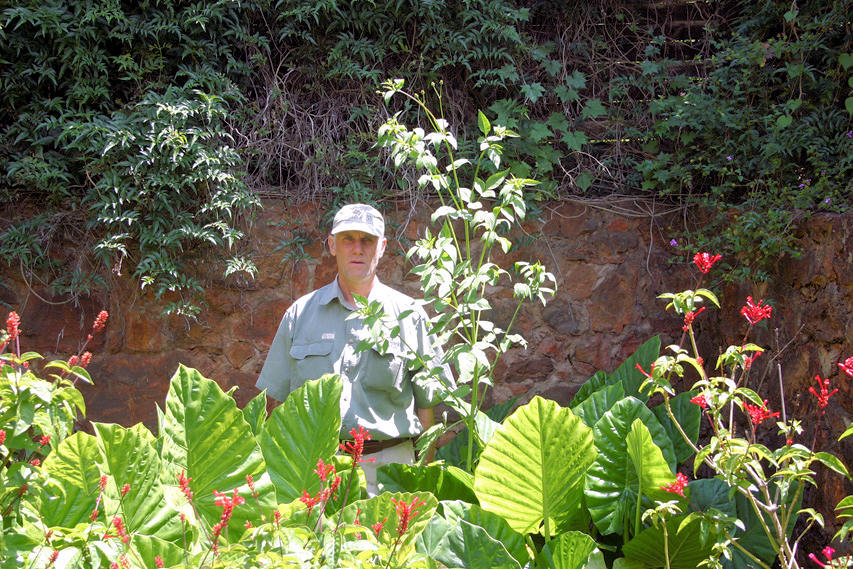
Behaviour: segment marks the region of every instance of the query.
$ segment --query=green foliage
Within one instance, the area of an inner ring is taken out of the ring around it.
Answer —
[[[704,212],[698,225],[672,229],[685,251],[707,250],[724,254],[725,280],[767,280],[779,259],[799,256],[796,228],[816,211],[841,212],[851,209],[851,112],[845,108],[844,98],[849,92],[850,69],[843,64],[851,42],[845,28],[849,12],[849,2],[804,2],[793,11],[789,2],[773,1],[744,4],[730,35],[716,35],[711,59],[701,64],[707,73],[691,78],[682,62],[663,56],[657,43],[650,44],[641,76],[620,78],[627,87],[643,89],[649,100],[647,107],[626,110],[637,114],[622,118],[640,124],[640,113],[648,113],[654,122],[647,128],[629,130],[628,136],[641,140],[646,157],[635,162],[641,188],[659,196],[670,197]]]
[[[202,290],[197,279],[189,274],[187,261],[203,247],[230,248],[241,236],[235,227],[238,214],[256,203],[242,182],[242,162],[229,138],[225,120],[239,96],[233,85],[248,77],[251,67],[243,50],[265,43],[245,26],[257,3],[134,4],[49,1],[19,2],[2,10],[0,123],[4,126],[0,145],[3,155],[1,204],[32,208],[19,211],[14,222],[1,228],[4,257],[20,259],[25,270],[43,272],[58,293],[87,294],[104,285],[107,271],[122,272],[124,259],[143,286],[152,285],[158,296],[170,291],[170,311],[192,316],[198,309],[192,299]],[[71,243],[80,248],[76,255],[85,261],[70,273],[53,265],[52,252]],[[244,261],[241,270],[253,269]]]

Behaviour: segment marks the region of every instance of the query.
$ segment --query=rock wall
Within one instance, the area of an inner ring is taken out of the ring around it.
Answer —
[[[236,275],[223,280],[219,266],[203,264],[208,303],[195,324],[178,317],[160,317],[161,307],[149,293],[135,288],[127,277],[117,277],[109,298],[89,299],[77,307],[51,298],[44,289],[27,287],[12,270],[2,277],[9,287],[0,291],[0,298],[22,314],[25,349],[65,358],[76,350],[99,309],[106,307],[112,313],[104,335],[98,336],[88,348],[96,354],[89,368],[97,385],[84,388],[90,420],[130,425],[140,421],[156,427],[156,404],[162,407],[169,380],[179,362],[196,368],[228,389],[237,387],[236,398],[241,406],[258,392],[253,386],[282,313],[295,298],[334,279],[334,261],[324,244],[320,212],[309,206],[293,207],[270,201],[250,225],[248,250],[260,270],[255,280]],[[516,328],[530,343],[526,349],[513,351],[500,360],[489,402],[493,403],[518,396],[523,403],[537,393],[566,405],[580,385],[598,369],[611,371],[649,337],[660,333],[664,347],[681,337],[681,322],[656,295],[695,287],[698,274],[691,263],[669,264],[667,220],[563,202],[546,205],[536,217],[518,230],[517,241],[522,245],[501,261],[541,260],[558,280],[558,294],[546,306],[527,304],[516,319]],[[803,418],[807,444],[815,436],[853,467],[851,443],[834,441],[851,420],[853,379],[840,374],[836,363],[853,354],[853,216],[824,215],[813,219],[804,229],[805,254],[798,260],[781,260],[774,281],[757,286],[716,288],[723,310],[708,310],[697,319],[704,359],[711,364],[724,346],[741,342],[748,325],[738,312],[748,294],[773,304],[773,319],[757,326],[750,340],[769,349],[756,363],[755,384],[774,410],[779,409],[781,374],[787,413]],[[379,267],[382,281],[418,297],[419,283],[404,267],[407,244],[418,237],[429,218],[427,208],[400,204],[398,211],[388,212],[390,245]],[[839,390],[821,419],[808,388],[816,374],[830,378]],[[507,324],[515,308],[511,288],[499,286],[489,293],[495,309],[490,319],[499,324]],[[819,475],[822,492],[814,498],[820,511],[829,512],[844,490],[838,477]],[[284,246],[297,235],[308,235],[304,258],[293,259],[295,248]]]

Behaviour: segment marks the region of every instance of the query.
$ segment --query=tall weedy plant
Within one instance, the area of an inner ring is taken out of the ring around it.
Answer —
[[[468,441],[465,462],[469,471],[475,462],[475,442],[481,449],[498,425],[480,411],[487,389],[491,386],[494,367],[500,356],[514,345],[523,345],[525,340],[510,330],[523,302],[533,300],[544,302],[553,292],[554,277],[539,263],[516,262],[514,266],[514,275],[494,262],[495,247],[506,254],[513,244],[507,233],[524,219],[526,212],[525,189],[538,184],[532,179],[515,177],[501,167],[502,141],[516,134],[501,126],[491,124],[483,113],[479,113],[479,154],[473,159],[456,156],[457,142],[447,121],[440,116],[441,98],[439,93],[439,114],[435,114],[427,104],[425,94],[412,94],[404,90],[402,80],[388,80],[383,85],[386,104],[396,95],[405,98],[422,112],[429,130],[406,127],[398,112],[379,129],[378,144],[390,149],[396,167],[409,163],[423,172],[419,179],[421,186],[431,185],[440,203],[430,220],[440,228],[436,234],[429,230],[409,251],[407,257],[418,263],[411,271],[420,276],[425,303],[436,313],[431,319],[432,331],[447,348],[442,361],[427,361],[409,349],[412,366],[419,369],[415,381],[438,381],[440,366],[454,363],[458,387],[446,384],[447,402],[457,412],[468,429]],[[486,318],[492,306],[485,291],[502,279],[514,279],[515,312],[504,329]],[[390,326],[392,338],[400,326],[384,319],[378,303],[365,306],[366,321],[373,331],[373,342],[387,344],[389,335],[384,333]],[[448,425],[440,426],[430,430],[420,443],[422,447],[430,445]]]

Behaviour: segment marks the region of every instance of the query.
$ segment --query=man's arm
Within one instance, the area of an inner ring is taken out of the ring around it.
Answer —
[[[434,408],[418,409],[416,411],[419,419],[424,431],[425,431],[435,424]],[[427,451],[425,463],[431,463],[435,454],[435,446],[433,443]]]

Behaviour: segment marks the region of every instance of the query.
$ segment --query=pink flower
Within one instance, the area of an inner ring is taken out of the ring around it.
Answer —
[[[832,558],[836,550],[828,546],[822,550],[822,552],[828,563],[824,563],[818,560],[814,553],[809,553],[808,557],[823,568],[832,568]]]
[[[753,304],[753,298],[750,296],[747,297],[746,305],[741,308],[741,314],[753,325],[766,318],[770,318],[772,311],[772,307],[766,305],[762,306],[763,300],[759,300],[757,304]]]
[[[849,376],[853,377],[853,357],[848,357],[843,363],[839,363],[838,366]]]
[[[357,431],[355,428],[351,429],[350,434],[353,438],[353,441],[345,441],[340,443],[340,449],[352,456],[353,464],[353,468],[362,462],[370,462],[375,461],[375,457],[367,459],[363,458],[364,442],[371,439],[371,434],[360,425]]]
[[[8,315],[6,323],[7,330],[9,337],[9,342],[14,341],[20,334],[20,317],[16,312],[12,311]]]
[[[672,483],[664,485],[660,488],[668,492],[684,496],[683,490],[688,483],[688,478],[684,474],[679,472],[676,476],[676,480]]]
[[[403,500],[390,499],[395,503],[398,520],[397,531],[398,537],[403,536],[406,532],[412,519],[418,514],[417,509],[425,503],[419,497],[415,496],[410,504],[408,504]]]
[[[711,256],[708,252],[698,252],[694,255],[693,260],[698,269],[704,274],[708,273],[713,265],[722,257],[719,254]]]
[[[767,400],[764,400],[764,405],[761,407],[744,402],[744,406],[753,424],[757,426],[766,419],[780,416],[778,412],[772,413],[766,408]]]
[[[813,394],[817,399],[819,408],[822,410],[828,405],[829,398],[839,390],[835,389],[829,393],[830,380],[828,379],[821,380],[820,376],[816,375],[814,379],[817,383],[820,391],[816,391],[813,386],[809,388],[809,392]]]
[[[699,394],[690,399],[690,402],[699,406],[703,409],[708,408],[708,402],[703,394]]]

